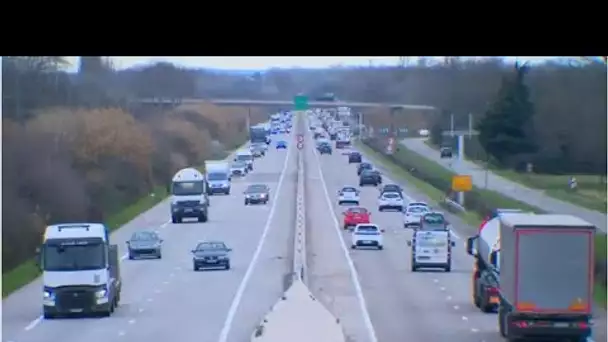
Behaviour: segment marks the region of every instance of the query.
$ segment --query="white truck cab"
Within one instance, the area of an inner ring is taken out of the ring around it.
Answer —
[[[420,268],[442,268],[447,272],[451,272],[452,248],[456,246],[448,224],[440,213],[433,212],[429,212],[422,215],[420,226],[415,229],[411,240],[406,243],[412,248],[411,261],[411,268],[412,272],[416,272]]]
[[[120,300],[121,282],[119,268],[118,250],[116,245],[109,245],[108,229],[102,223],[70,223],[53,225],[46,227],[43,237],[42,245],[38,250],[38,262],[42,271],[43,293],[43,316],[48,319],[67,314],[85,314],[100,313],[106,316],[112,315]]]
[[[209,204],[206,179],[202,173],[196,169],[192,168],[186,168],[179,171],[173,176],[171,187],[171,211],[172,223],[181,223],[183,218],[190,217],[197,218],[199,222],[207,222],[209,215],[208,210]]]
[[[247,163],[248,167],[250,171],[254,169],[253,168],[254,157],[250,150],[242,150],[237,152],[234,158],[234,161],[241,161]]]
[[[355,249],[359,247],[374,247],[381,250],[383,249],[383,237],[384,229],[380,229],[378,225],[369,223],[365,223],[356,225],[351,234],[351,248]]]

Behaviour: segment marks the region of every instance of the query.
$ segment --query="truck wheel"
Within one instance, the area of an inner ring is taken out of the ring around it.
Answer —
[[[361,183],[360,181],[359,185],[360,187],[364,186],[364,183]]]
[[[356,249],[357,247],[354,243],[352,246],[351,244],[351,249]]]
[[[130,260],[134,260],[135,258],[135,256],[130,250],[128,254],[128,259]]]
[[[172,216],[172,220],[171,220],[173,224],[178,223],[178,220],[176,216]]]
[[[480,300],[480,310],[485,313],[489,313],[493,312],[494,307],[495,306],[489,303],[488,304],[488,299],[486,298],[485,291],[485,287],[482,287],[481,291]]]
[[[384,210],[384,207],[380,206],[379,208],[378,206],[378,211],[381,212],[385,211]]]
[[[417,267],[413,262],[411,266],[411,271],[413,272],[417,272],[418,268]]]
[[[195,271],[195,272],[199,270],[199,269],[196,264],[193,264],[193,271]]]
[[[339,206],[343,205],[343,203],[344,202],[340,201],[338,203]]]
[[[229,262],[228,262],[225,267],[225,270],[230,270],[231,268],[231,266]]]
[[[203,213],[203,215],[202,213],[200,217],[199,215],[198,222],[202,222],[203,223],[208,221],[208,215],[207,213]]]
[[[377,248],[379,249],[377,250],[383,250],[383,246],[381,245],[380,244]]]
[[[162,253],[160,252],[158,252],[157,257],[157,259],[162,259]]]
[[[448,262],[447,266],[444,267],[444,271],[447,272],[451,272],[451,264],[449,263]]]
[[[501,337],[506,338],[507,336],[506,328],[505,323],[505,314],[503,309],[499,308],[498,313],[498,317],[499,332]]]
[[[244,206],[245,204],[247,206],[249,203],[248,199],[247,201],[246,199],[244,202]]]
[[[57,316],[55,314],[48,312],[44,312],[43,314],[43,318],[46,319],[55,319]]]

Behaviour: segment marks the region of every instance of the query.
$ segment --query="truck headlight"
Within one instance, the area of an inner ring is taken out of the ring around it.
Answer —
[[[218,256],[218,260],[225,260],[229,258],[226,256]]]
[[[106,297],[107,293],[107,290],[105,289],[101,289],[95,292],[96,298],[102,298]]]
[[[54,297],[53,293],[47,290],[44,290],[43,293],[43,299],[47,300],[51,299],[55,298]]]

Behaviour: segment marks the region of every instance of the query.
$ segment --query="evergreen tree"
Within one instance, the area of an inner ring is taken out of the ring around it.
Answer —
[[[525,65],[520,66],[515,64],[515,73],[503,78],[502,84],[495,101],[486,113],[483,119],[479,121],[477,127],[480,143],[488,154],[501,164],[505,164],[509,158],[521,154],[535,153],[537,147],[534,137],[533,117],[534,113],[534,106],[530,99],[529,89],[524,82],[525,76],[529,68]]]

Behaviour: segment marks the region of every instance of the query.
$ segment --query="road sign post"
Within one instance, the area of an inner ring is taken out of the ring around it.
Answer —
[[[386,148],[386,154],[390,155],[394,153],[395,141],[396,140],[392,137],[388,139],[388,142]]]
[[[299,95],[295,96],[293,101],[294,105],[294,109],[298,111],[303,111],[308,109],[308,97],[303,95]]]

